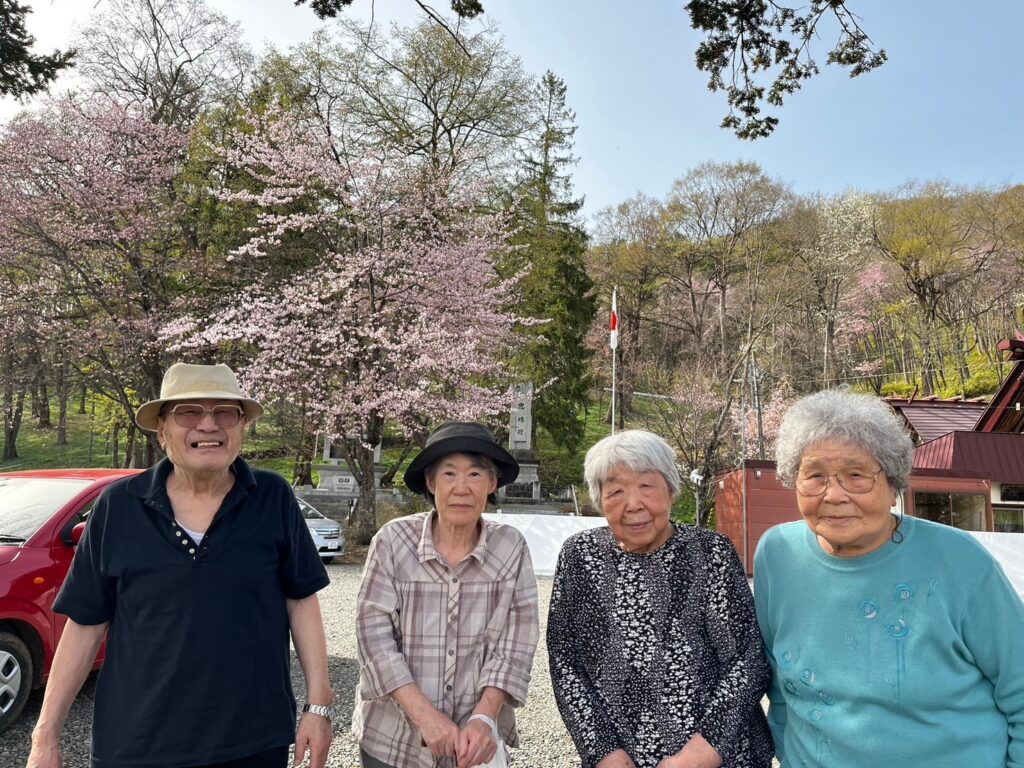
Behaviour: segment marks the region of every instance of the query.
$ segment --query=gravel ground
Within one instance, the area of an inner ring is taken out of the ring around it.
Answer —
[[[320,595],[327,634],[330,671],[340,713],[335,726],[335,735],[327,764],[332,768],[359,768],[358,749],[348,732],[358,674],[355,631],[355,602],[361,570],[360,565],[327,565],[332,582]],[[512,751],[516,768],[567,768],[580,765],[574,746],[563,725],[554,700],[548,671],[548,660],[545,643],[546,619],[552,583],[551,577],[538,577],[540,601],[541,638],[535,658],[531,685],[526,706],[517,713],[521,741],[520,748]],[[74,703],[65,726],[62,744],[65,768],[87,768],[96,675],[91,675]],[[33,692],[20,721],[0,738],[0,767],[9,768],[24,766],[29,752],[31,731],[38,716],[43,694],[41,690]],[[293,682],[297,700],[304,702],[304,681],[299,667],[293,656]]]

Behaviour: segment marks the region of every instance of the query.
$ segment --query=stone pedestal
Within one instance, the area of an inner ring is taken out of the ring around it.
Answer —
[[[511,451],[519,464],[520,470],[515,482],[498,489],[498,498],[503,499],[515,498],[524,499],[540,499],[540,481],[538,471],[538,463],[535,457],[527,452]]]

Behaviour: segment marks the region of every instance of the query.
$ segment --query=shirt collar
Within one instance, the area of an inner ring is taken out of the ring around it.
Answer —
[[[428,514],[424,516],[421,534],[417,549],[418,558],[421,563],[425,563],[431,559],[443,561],[433,542],[432,525],[438,513],[435,509]],[[480,530],[477,543],[469,556],[474,558],[481,564],[485,563],[487,552],[487,521],[481,517],[479,522]],[[449,564],[453,567],[458,564]]]
[[[166,456],[158,464],[146,471],[130,478],[126,485],[126,490],[144,501],[146,505],[157,509],[166,514],[173,515],[166,491],[166,481],[173,468],[172,462]],[[233,506],[235,502],[249,493],[257,484],[255,476],[248,464],[240,457],[236,457],[229,469],[235,475],[236,481],[228,495],[223,506],[225,509]]]

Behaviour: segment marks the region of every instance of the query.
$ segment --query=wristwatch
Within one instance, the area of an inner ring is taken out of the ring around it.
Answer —
[[[333,719],[333,707],[329,706],[307,703],[303,706],[302,713],[311,713],[325,718],[330,721]]]

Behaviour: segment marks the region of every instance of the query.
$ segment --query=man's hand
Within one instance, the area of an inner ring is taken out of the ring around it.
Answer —
[[[435,757],[455,757],[459,738],[459,728],[452,720],[435,708],[431,707],[419,716],[415,724],[420,732],[424,742]]]
[[[457,757],[457,768],[470,768],[487,763],[496,755],[497,747],[490,726],[482,720],[476,719],[471,719],[459,734],[456,757]]]
[[[59,742],[41,739],[37,735],[33,734],[31,751],[25,768],[62,768],[63,765]]]
[[[626,751],[622,749],[618,749],[608,754],[597,764],[596,768],[636,768],[636,766]]]
[[[324,717],[311,713],[304,713],[299,723],[296,734],[294,766],[299,766],[308,754],[311,768],[324,768],[333,734],[331,721]]]
[[[61,768],[63,764],[60,749],[60,738],[64,723],[73,702],[89,672],[110,622],[93,625],[81,625],[69,618],[54,656],[39,717],[32,735],[32,748],[27,764],[28,768]]]

